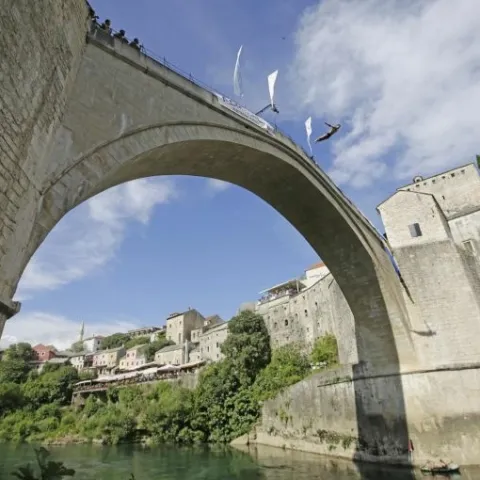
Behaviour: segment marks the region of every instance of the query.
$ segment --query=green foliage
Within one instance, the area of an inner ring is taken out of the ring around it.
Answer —
[[[230,362],[242,384],[247,385],[252,384],[260,370],[266,367],[270,361],[271,356],[270,341],[268,331],[264,322],[263,317],[250,311],[244,311],[231,319],[228,325],[229,335],[221,347],[222,352],[226,357],[228,362]]]
[[[77,341],[71,345],[70,350],[75,353],[78,353],[83,352],[84,348],[84,346],[83,341]]]
[[[150,362],[154,360],[155,353],[159,350],[167,346],[175,344],[174,342],[166,339],[164,335],[160,337],[157,336],[157,340],[148,344],[144,350],[147,362]]]
[[[0,383],[0,417],[9,412],[22,407],[24,403],[24,397],[20,385],[10,382],[12,383]]]
[[[130,339],[126,342],[125,343],[125,348],[128,349],[138,345],[141,345],[146,344],[150,342],[150,340],[149,336],[138,336],[140,337],[135,337]]]
[[[61,462],[47,461],[50,454],[45,448],[41,447],[39,449],[35,449],[36,458],[39,472],[37,476],[33,468],[30,464],[21,467],[16,471],[11,473],[13,476],[21,480],[61,480],[66,476],[75,476],[75,470],[68,468]]]
[[[130,337],[128,334],[120,333],[116,333],[114,334],[104,338],[101,343],[101,348],[104,349],[109,349],[121,347],[121,346],[126,344],[130,339]]]
[[[310,363],[308,357],[300,351],[298,347],[294,345],[286,345],[277,349],[273,352],[272,359],[270,363],[257,377],[254,385],[255,395],[259,400],[265,400],[273,397],[282,389],[300,381],[310,372]]]
[[[480,155],[476,155],[476,159],[478,168],[480,168]]]
[[[78,373],[74,367],[70,366],[62,366],[54,371],[43,372],[38,377],[28,381],[23,386],[23,394],[27,402],[34,408],[38,408],[42,405],[48,403],[57,402],[61,404],[68,404],[71,400],[73,388],[73,384],[79,380]]]
[[[25,342],[22,342],[12,345],[5,350],[4,355],[4,359],[13,360],[22,360],[28,362],[35,360],[35,353],[30,344]]]
[[[31,367],[25,360],[18,358],[11,358],[7,357],[0,362],[0,383],[21,383],[26,380],[31,369]]]
[[[259,417],[261,400],[272,397],[283,388],[302,379],[309,371],[308,359],[294,346],[283,347],[271,353],[268,333],[262,317],[251,312],[242,312],[229,322],[229,335],[222,348],[226,358],[203,369],[196,390],[189,390],[168,382],[109,389],[104,397],[88,396],[81,411],[70,406],[72,385],[80,379],[74,367],[66,365],[46,369],[40,374],[10,368],[5,376],[22,378],[20,385],[11,381],[0,385],[0,440],[23,441],[40,441],[70,436],[112,444],[134,441],[140,437],[148,437],[154,443],[168,443],[191,444],[203,442],[229,442],[234,438],[248,432]],[[156,351],[171,343],[163,335],[158,340],[145,346],[147,358],[152,358]],[[107,346],[112,348],[125,340],[122,333],[107,338]],[[8,361],[23,362],[17,359]]]
[[[336,337],[332,334],[327,334],[324,336],[320,337],[315,341],[311,357],[313,363],[324,363],[326,367],[329,367],[338,364],[338,347]]]

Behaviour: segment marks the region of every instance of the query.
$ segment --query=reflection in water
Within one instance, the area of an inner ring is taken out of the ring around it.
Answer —
[[[409,471],[364,464],[360,471],[357,464],[342,460],[304,453],[264,447],[241,451],[224,448],[176,448],[172,447],[144,448],[131,446],[109,447],[87,446],[70,446],[51,449],[53,459],[62,461],[77,471],[74,480],[128,480],[132,472],[137,480],[313,480],[343,480],[350,479],[385,480],[405,480],[409,478],[428,480],[432,478],[448,478],[427,476],[417,473],[412,478]],[[33,447],[25,446],[0,445],[0,480],[13,478],[10,473],[14,468],[34,460]],[[467,480],[480,479],[480,469],[465,469],[459,478]]]

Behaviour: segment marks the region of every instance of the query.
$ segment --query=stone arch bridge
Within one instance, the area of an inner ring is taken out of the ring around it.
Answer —
[[[17,31],[22,31],[22,43],[7,45],[2,67],[5,97],[1,102],[0,213],[0,303],[3,323],[19,309],[12,299],[21,275],[34,252],[64,215],[84,201],[109,188],[134,179],[158,175],[192,175],[220,179],[243,187],[269,203],[297,229],[327,264],[339,285],[355,317],[358,357],[365,371],[399,370],[401,365],[414,365],[415,357],[409,332],[409,322],[400,284],[377,232],[319,167],[315,165],[298,145],[252,116],[234,111],[225,99],[199,86],[166,66],[111,37],[89,28],[85,5],[81,0],[68,0],[69,8],[52,0],[44,0],[41,7],[53,11],[45,22],[40,12],[30,12],[28,29],[19,24]],[[18,22],[26,12],[40,7],[21,0],[14,8],[13,22]]]

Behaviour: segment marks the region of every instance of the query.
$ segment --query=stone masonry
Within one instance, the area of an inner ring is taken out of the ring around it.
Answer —
[[[5,321],[20,308],[11,301],[14,286],[9,282],[7,272],[19,275],[18,269],[26,252],[24,244],[18,242],[18,238],[30,238],[37,213],[40,197],[41,183],[36,173],[37,168],[48,163],[48,152],[64,110],[66,98],[75,80],[85,46],[85,34],[87,23],[87,10],[84,0],[70,0],[63,2],[52,0],[31,1],[19,0],[3,6],[4,11],[0,18],[0,122],[0,321],[0,336]]]

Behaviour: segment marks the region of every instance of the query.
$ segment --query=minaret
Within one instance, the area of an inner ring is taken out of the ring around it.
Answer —
[[[82,342],[83,342],[84,336],[84,323],[82,320],[82,324],[80,332],[80,336],[79,341]]]

